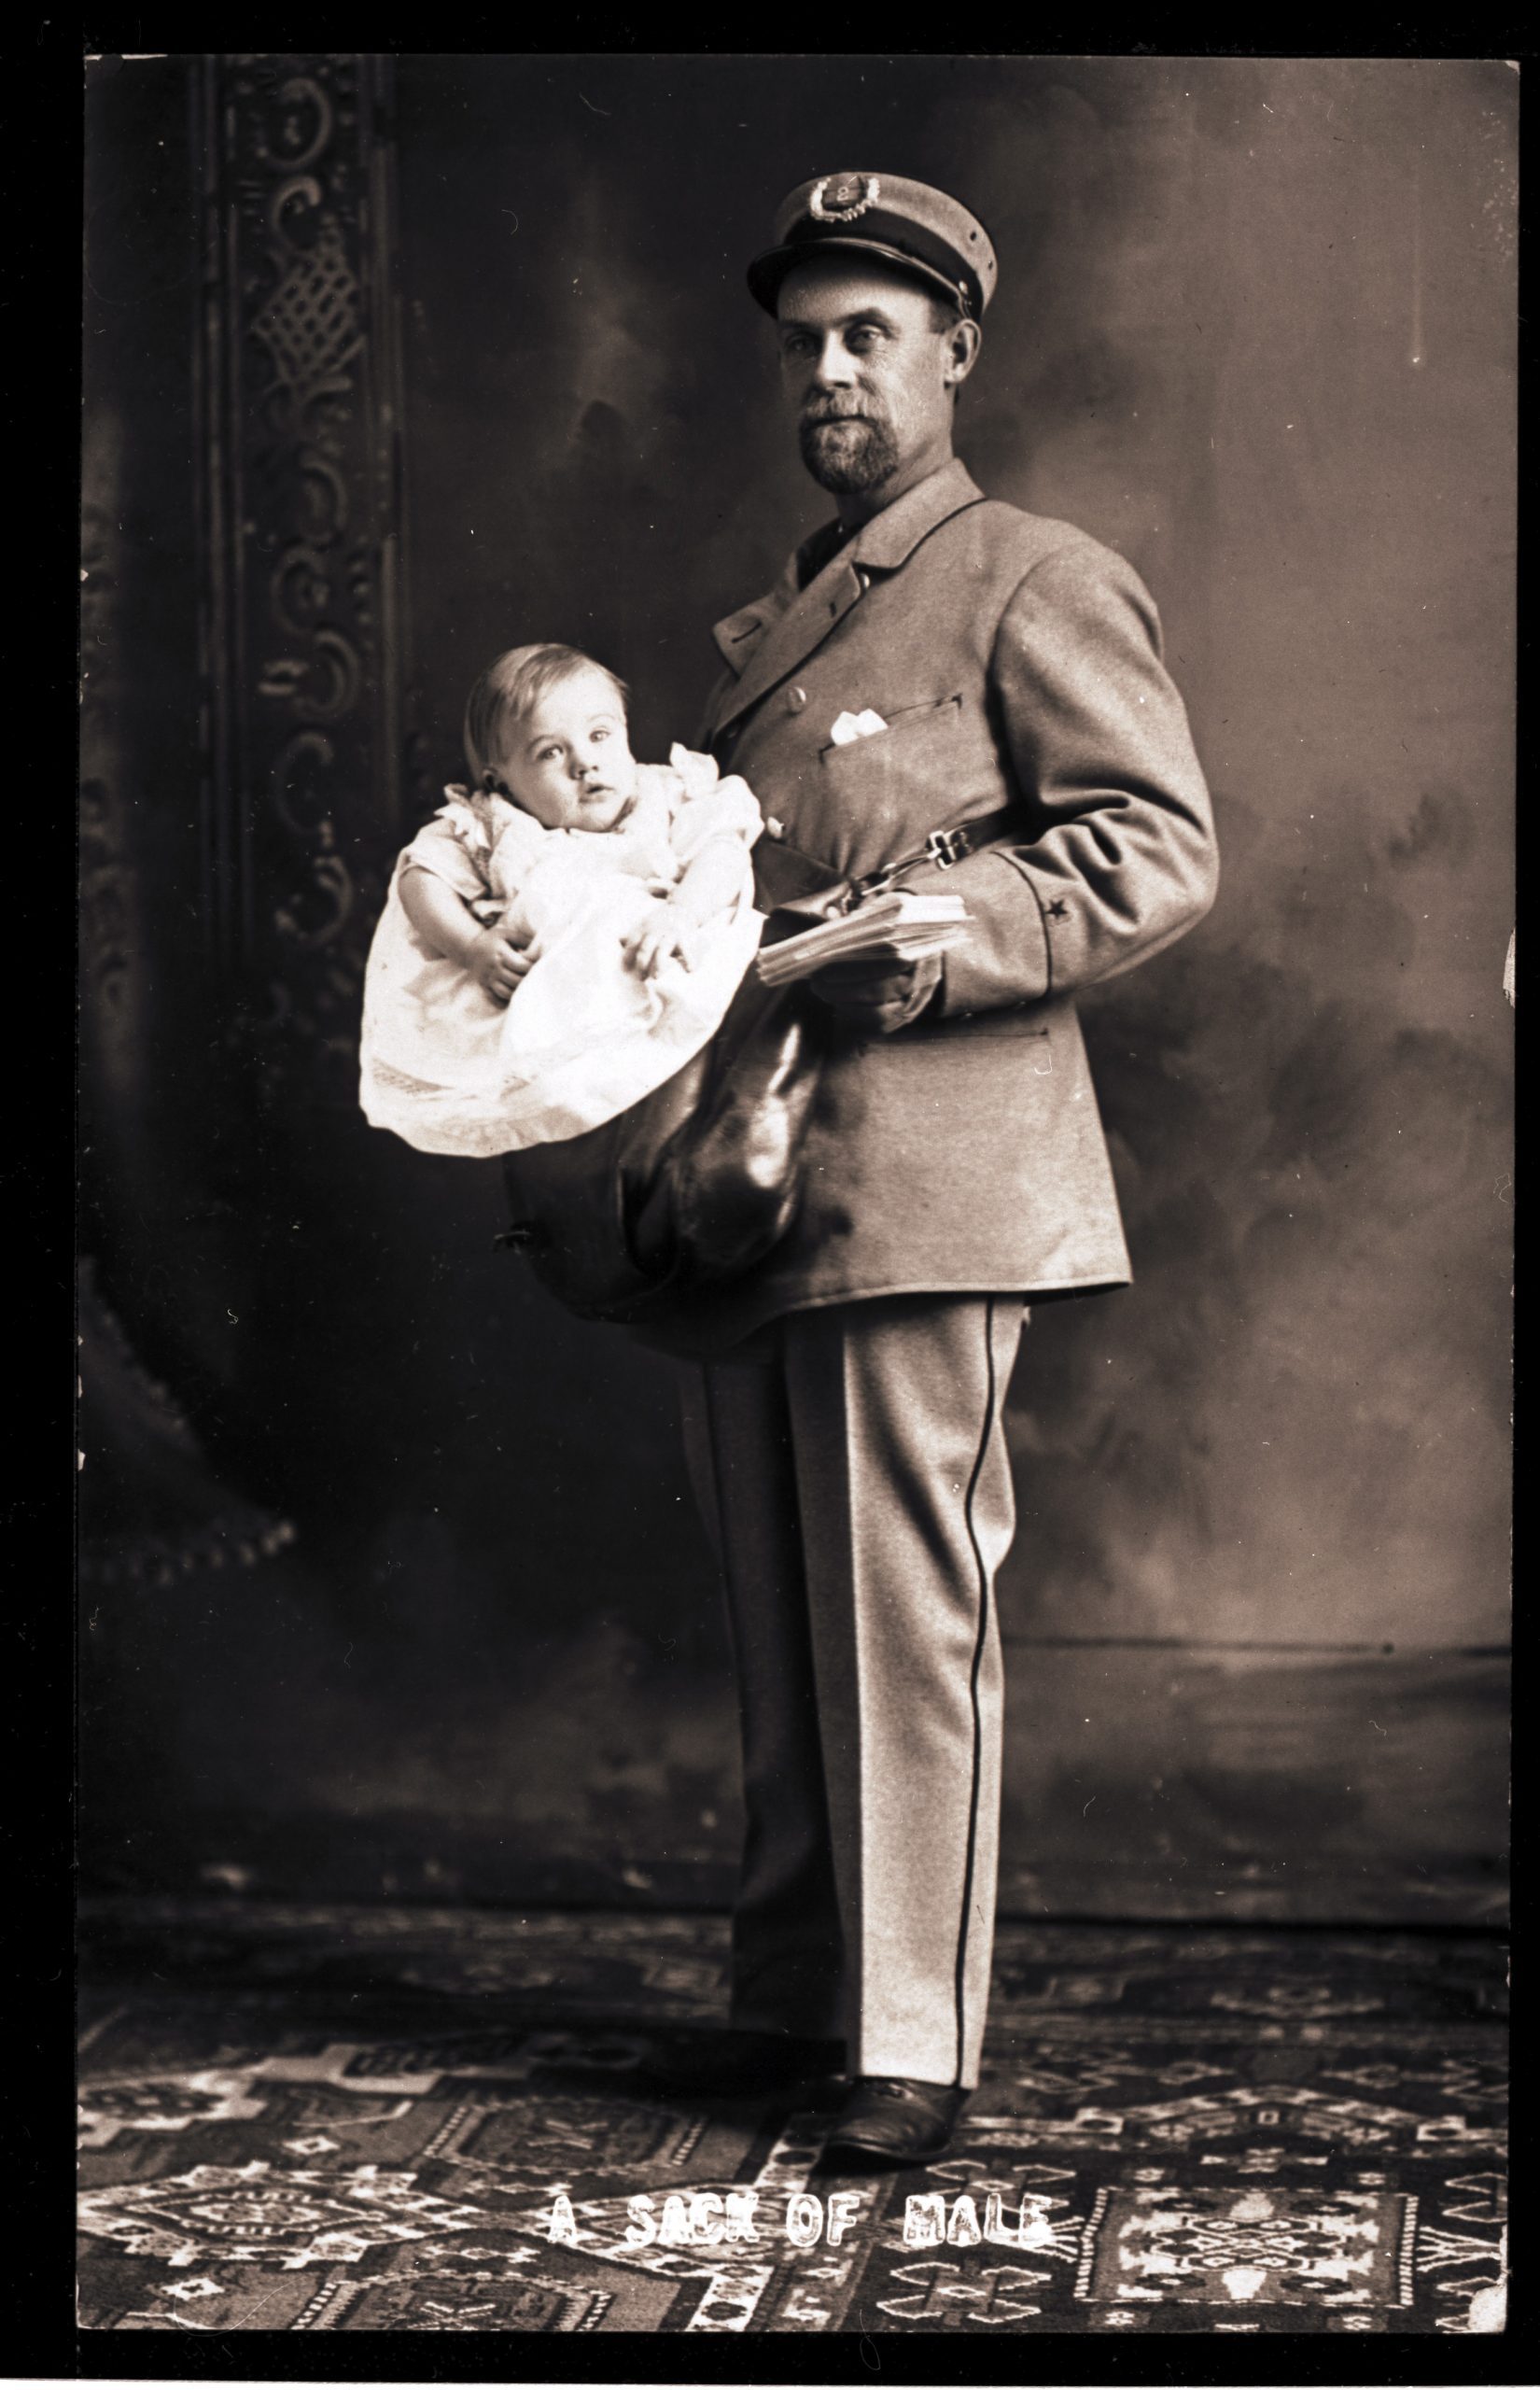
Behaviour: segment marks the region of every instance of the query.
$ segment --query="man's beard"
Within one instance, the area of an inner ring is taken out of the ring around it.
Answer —
[[[869,491],[890,476],[900,463],[898,445],[887,423],[870,416],[856,418],[804,418],[799,428],[799,444],[804,463],[814,479],[833,494],[849,494]]]

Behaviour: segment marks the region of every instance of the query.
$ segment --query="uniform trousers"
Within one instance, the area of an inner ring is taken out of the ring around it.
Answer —
[[[1021,1294],[880,1297],[782,1315],[753,1341],[752,1355],[690,1371],[683,1414],[691,1478],[724,1577],[740,1707],[747,1833],[733,1929],[732,2019],[735,2026],[846,2040],[848,2071],[975,2087],[989,1983],[998,1856],[1003,1679],[993,1579],[1010,1545],[1015,1515],[1002,1414],[1025,1314]]]

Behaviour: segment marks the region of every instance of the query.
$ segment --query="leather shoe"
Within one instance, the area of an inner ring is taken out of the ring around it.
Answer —
[[[818,2171],[823,2172],[919,2164],[940,2156],[947,2147],[971,2094],[963,2088],[910,2078],[859,2077],[825,2144]]]
[[[845,2042],[746,2030],[729,2031],[718,2034],[671,2037],[656,2045],[651,2055],[638,2065],[633,2079],[638,2086],[683,2097],[737,2097],[798,2085],[844,2072]]]

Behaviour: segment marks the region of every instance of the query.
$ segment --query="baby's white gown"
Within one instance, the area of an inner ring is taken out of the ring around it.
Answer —
[[[577,1135],[611,1118],[662,1084],[699,1051],[719,1025],[757,949],[764,918],[754,909],[750,850],[763,825],[758,804],[741,779],[719,780],[713,760],[674,746],[668,766],[638,765],[636,803],[618,827],[605,832],[549,831],[501,796],[446,789],[450,801],[400,854],[368,960],[363,1013],[360,1098],[367,1118],[425,1151],[483,1158]],[[487,924],[511,913],[527,921],[541,942],[539,956],[505,1005],[489,997],[461,965],[439,957],[413,927],[399,898],[400,875],[410,864],[433,872]],[[742,882],[733,901],[697,935],[693,969],[670,961],[649,981],[624,962],[623,944],[663,911],[668,891],[707,839],[726,832],[741,840]]]

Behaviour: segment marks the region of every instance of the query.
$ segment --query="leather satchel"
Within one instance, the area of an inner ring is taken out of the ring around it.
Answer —
[[[677,1295],[739,1277],[768,1254],[789,1227],[800,1198],[802,1152],[820,1070],[827,1018],[800,983],[768,990],[749,969],[711,1043],[662,1087],[609,1122],[574,1138],[507,1154],[503,1170],[512,1217],[495,1242],[524,1255],[543,1285],[570,1311],[586,1319],[639,1325]],[[756,855],[756,881],[780,929],[789,931],[854,907],[889,884],[895,874],[927,863],[943,871],[973,849],[1019,830],[1014,807],[931,836],[918,850],[858,880],[829,884],[828,868],[784,839],[765,840]]]
[[[821,1023],[801,987],[767,991],[749,970],[709,1047],[657,1090],[611,1121],[574,1138],[505,1155],[503,1174],[513,1217],[497,1244],[523,1254],[548,1291],[581,1318],[622,1323],[639,1322],[677,1293],[738,1276],[769,1252],[789,1225],[800,1194],[800,1153],[819,1077]]]

